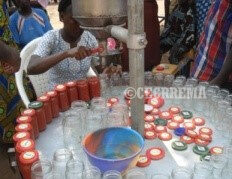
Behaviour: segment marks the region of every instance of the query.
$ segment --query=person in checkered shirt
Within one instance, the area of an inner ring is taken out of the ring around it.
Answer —
[[[191,75],[192,76],[202,81],[210,81],[214,79],[220,72],[222,68],[224,62],[226,58],[230,52],[232,45],[232,0],[215,0],[208,12],[204,25],[202,34],[201,34],[194,64]]]

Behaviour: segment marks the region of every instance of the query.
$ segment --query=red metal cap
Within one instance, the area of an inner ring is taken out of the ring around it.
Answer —
[[[20,154],[19,159],[20,163],[25,164],[32,164],[38,160],[39,160],[39,155],[37,150],[28,150],[30,151],[26,151]]]
[[[22,140],[19,140],[16,145],[16,151],[20,153],[21,153],[28,150],[34,150],[35,148],[35,144],[33,140],[31,139],[26,139]]]
[[[19,132],[23,132],[32,130],[32,125],[29,123],[21,123],[23,124],[18,124],[15,128],[16,131]]]
[[[32,119],[30,116],[22,116],[18,117],[16,121],[18,124],[27,123],[31,123]]]
[[[61,92],[65,91],[66,90],[66,86],[62,84],[58,85],[55,87],[55,89],[56,91]]]
[[[36,100],[42,102],[46,102],[50,100],[50,96],[48,95],[45,95],[41,96]]]
[[[35,114],[35,110],[33,109],[28,109],[24,110],[21,114],[23,116],[34,116]]]
[[[46,93],[48,96],[53,97],[57,96],[57,92],[55,91],[50,91]]]
[[[13,137],[14,142],[18,142],[19,140],[30,139],[30,133],[28,132],[18,132],[14,134]]]

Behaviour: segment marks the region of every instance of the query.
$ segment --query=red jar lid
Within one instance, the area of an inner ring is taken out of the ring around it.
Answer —
[[[76,82],[72,81],[68,82],[65,84],[67,87],[75,87],[76,86]]]
[[[48,96],[53,97],[57,96],[57,92],[55,91],[50,91],[46,93]]]
[[[172,117],[171,113],[167,111],[164,111],[159,114],[160,118],[167,120],[173,119],[172,118]]]
[[[19,124],[26,123],[30,123],[32,120],[33,119],[29,116],[21,116],[17,118],[16,122]]]
[[[35,114],[35,110],[33,109],[28,109],[24,110],[21,114],[23,116],[34,116]]]
[[[20,163],[25,164],[32,164],[38,160],[39,159],[39,155],[37,150],[28,150],[30,151],[26,151],[20,154],[19,159]]]
[[[50,100],[50,96],[46,95],[42,95],[44,96],[41,96],[36,100],[42,102],[46,102]]]
[[[58,84],[55,88],[56,91],[61,92],[65,91],[66,90],[66,86],[61,84],[59,86]]]
[[[35,144],[33,140],[31,139],[26,139],[22,140],[19,140],[16,145],[16,148],[17,152],[21,153],[22,152],[26,151],[27,150],[31,150],[35,149]]]
[[[15,128],[16,131],[19,132],[28,131],[32,130],[32,125],[29,123],[24,123],[22,124],[18,124]]]
[[[159,115],[161,111],[157,108],[154,108],[151,112],[151,114],[155,115]]]
[[[18,140],[30,139],[30,133],[25,131],[26,132],[18,132],[13,135],[13,140],[16,142],[20,141]]]

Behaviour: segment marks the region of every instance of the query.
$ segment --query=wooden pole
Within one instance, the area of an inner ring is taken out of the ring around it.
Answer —
[[[129,58],[130,80],[130,86],[136,90],[138,93],[138,90],[144,87],[144,49],[129,49]],[[127,1],[128,11],[128,33],[130,39],[130,35],[135,34],[140,34],[144,33],[144,0],[129,0]],[[136,95],[136,96],[131,102],[131,116],[133,121],[132,128],[136,130],[141,134],[143,134],[144,128],[144,98]],[[140,90],[142,93],[143,95],[143,89],[142,91]]]

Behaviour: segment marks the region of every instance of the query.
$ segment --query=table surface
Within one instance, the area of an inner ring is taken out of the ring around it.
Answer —
[[[156,161],[152,161],[150,166],[141,169],[144,170],[149,174],[166,173],[171,174],[172,169],[178,166],[188,167],[193,169],[195,162],[200,162],[200,156],[193,153],[192,149],[194,144],[188,145],[188,149],[184,151],[176,151],[172,149],[171,144],[174,141],[180,138],[174,135],[173,131],[169,130],[173,134],[173,139],[169,141],[160,141],[158,138],[154,140],[145,140],[145,146],[142,153],[143,155],[147,149],[153,147],[162,147],[165,151],[165,156],[163,159]],[[60,149],[65,147],[63,143],[62,117],[62,113],[59,118],[53,119],[52,123],[48,124],[46,130],[40,133],[39,137],[36,141],[36,149],[40,151],[47,159],[52,160],[53,155],[56,150]],[[205,126],[210,127],[213,131],[213,141],[209,144],[208,148],[215,146],[225,146],[228,142],[225,138],[219,135],[215,127],[211,125],[205,117],[206,122]],[[122,102],[122,95],[119,95],[124,91],[125,87],[116,88],[112,90],[110,95],[118,96]],[[198,113],[191,109],[188,110],[192,111],[194,116],[199,117],[204,117],[203,115]],[[167,106],[170,101],[166,99],[166,104],[160,110],[166,110],[170,106]]]

